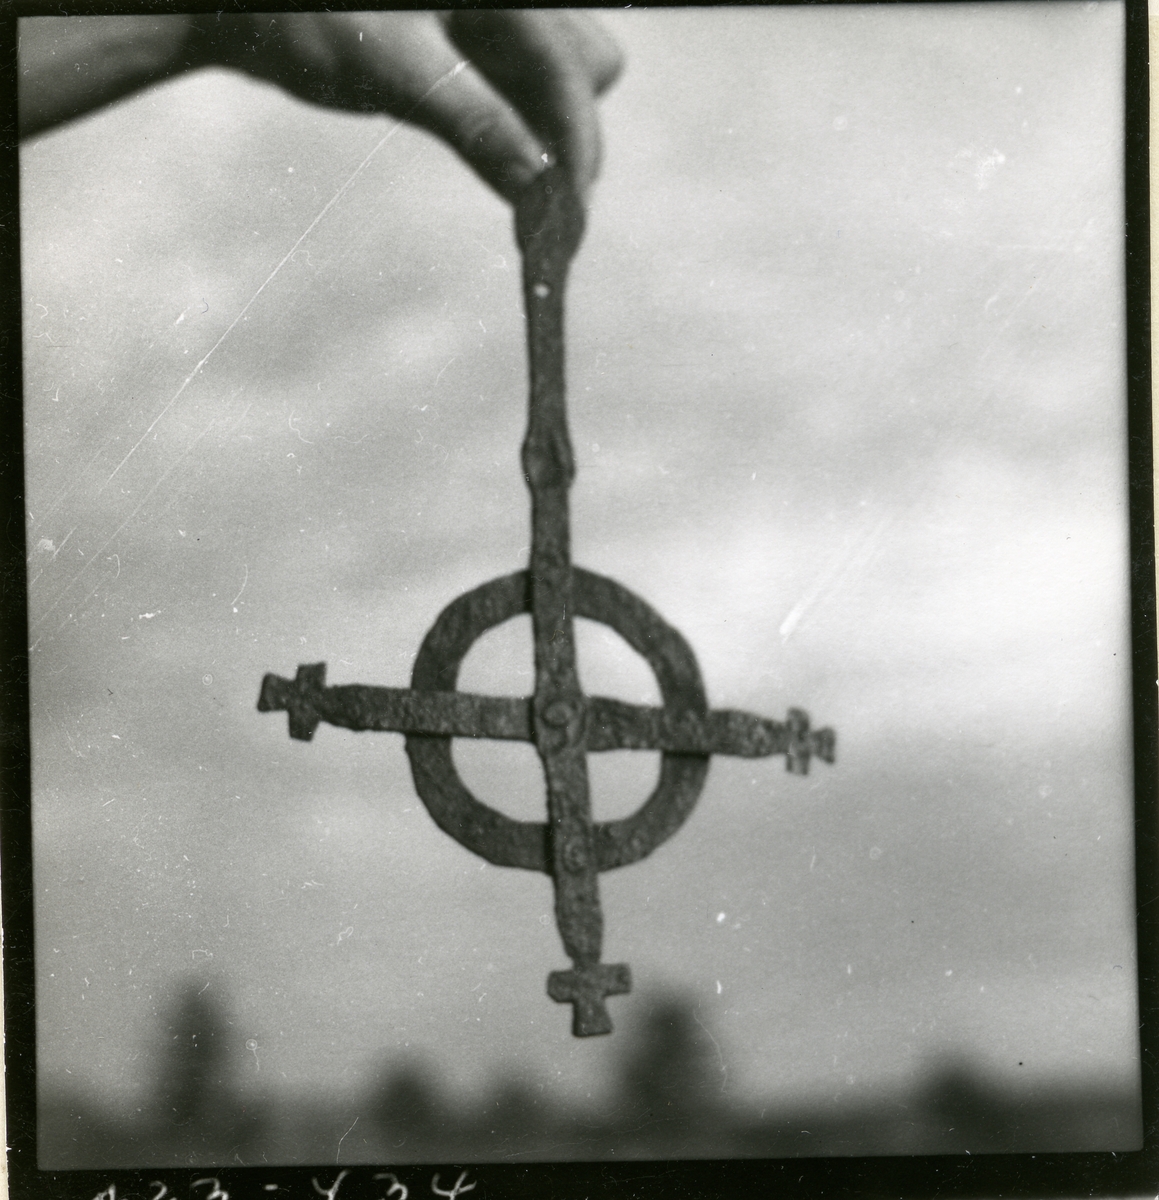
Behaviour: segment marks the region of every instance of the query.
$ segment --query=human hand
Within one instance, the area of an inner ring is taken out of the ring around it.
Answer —
[[[29,18],[20,23],[19,111],[21,137],[33,135],[100,107],[138,89],[197,67],[235,67],[316,103],[360,112],[389,114],[423,126],[448,142],[496,191],[512,202],[545,165],[545,154],[569,174],[582,198],[598,171],[600,138],[594,100],[618,77],[623,59],[613,40],[585,12],[496,10],[492,11],[173,15],[99,17]]]
[[[549,160],[555,160],[567,172],[581,197],[586,197],[599,168],[600,140],[595,101],[619,75],[623,58],[609,35],[587,13],[552,10],[478,10],[474,11],[271,14],[199,18],[198,36],[207,60],[239,68],[315,103],[366,113],[386,113],[425,127],[446,141],[497,192],[512,203]]]

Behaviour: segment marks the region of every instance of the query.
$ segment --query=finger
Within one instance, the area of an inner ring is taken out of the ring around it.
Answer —
[[[593,176],[598,150],[598,131],[592,98],[594,89],[581,37],[565,12],[477,11],[449,14],[447,34],[497,90],[513,103],[530,125],[547,143],[554,157],[559,159],[580,183]]]
[[[621,59],[613,43],[589,20],[577,21],[574,14],[555,11],[476,11],[454,13],[448,17],[448,33],[484,76],[517,108],[523,117],[565,167],[582,195],[586,192],[598,172],[600,142],[594,96],[609,85],[619,72]]]
[[[437,77],[437,82],[421,98],[414,108],[403,115],[442,138],[493,188],[507,200],[513,202],[526,186],[538,175],[545,165],[544,147],[515,109],[501,97],[472,66],[453,55],[448,47],[449,67]]]
[[[519,14],[460,12],[446,15],[449,36],[472,60],[488,78],[502,81],[505,90],[510,84],[528,83],[528,70],[547,65],[533,61],[534,51],[520,46],[515,21],[519,20]],[[623,55],[618,45],[599,22],[584,11],[541,13],[542,19],[565,44],[565,51],[582,70],[595,94],[600,96],[617,80],[623,69]]]
[[[395,13],[381,15],[374,24],[372,44],[367,48],[383,84],[383,102],[388,111],[427,128],[448,143],[489,185],[511,202],[543,167],[543,148],[520,115],[470,63],[464,62],[448,41],[442,22],[428,14]],[[367,46],[365,30],[359,48]]]
[[[287,14],[278,18],[278,52],[261,57],[260,72],[307,99],[330,106],[390,114],[426,128],[447,142],[494,189],[511,201],[543,167],[543,147],[520,114],[451,46],[439,17],[429,13]]]
[[[618,79],[624,70],[624,55],[618,44],[599,21],[584,11],[574,11],[566,14],[576,29],[578,48],[583,57],[596,96],[603,95]]]

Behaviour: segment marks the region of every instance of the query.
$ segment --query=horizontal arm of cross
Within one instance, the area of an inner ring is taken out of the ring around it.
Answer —
[[[457,692],[430,692],[355,684],[326,687],[325,664],[301,665],[293,682],[272,674],[265,676],[258,705],[259,711],[288,711],[291,737],[310,741],[319,721],[350,729],[534,742],[531,699],[494,697]],[[808,716],[800,709],[791,709],[784,724],[738,710],[714,710],[702,716],[691,713],[675,714],[658,707],[634,705],[603,697],[589,697],[586,702],[584,748],[590,752],[624,749],[656,750],[695,755],[723,755],[754,758],[785,754],[790,772],[804,774],[813,755],[831,764],[835,757],[835,735],[831,729],[810,730]]]
[[[258,704],[259,712],[288,711],[291,737],[310,741],[319,721],[357,731],[377,731],[508,740],[533,741],[531,703],[529,699],[480,696],[457,692],[430,692],[352,684],[329,687],[325,686],[325,664],[301,665],[293,682],[269,673],[264,677]]]
[[[691,713],[673,714],[661,708],[632,705],[600,696],[588,700],[587,751],[622,749],[656,749],[679,753],[755,758],[786,754],[788,770],[800,774],[807,773],[809,759],[814,755],[831,764],[835,759],[835,734],[832,729],[810,730],[808,715],[799,709],[790,709],[787,722],[781,723],[739,710],[714,710],[702,716]]]

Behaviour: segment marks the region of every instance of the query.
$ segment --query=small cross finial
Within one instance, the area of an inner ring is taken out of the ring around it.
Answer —
[[[604,1001],[604,997],[629,993],[631,989],[631,974],[628,964],[594,964],[578,965],[572,970],[550,972],[547,983],[548,994],[556,1002],[573,1004],[573,1035],[579,1037],[611,1033],[613,1026]]]
[[[790,738],[786,754],[786,768],[790,773],[804,775],[808,773],[810,758],[815,755],[830,764],[835,760],[835,732],[829,728],[811,731],[809,715],[801,709],[793,708],[788,711],[787,722]]]
[[[257,710],[262,712],[283,711],[288,712],[290,736],[298,740],[311,741],[320,719],[314,700],[325,688],[326,664],[299,665],[294,681],[272,674],[266,674],[263,679]]]

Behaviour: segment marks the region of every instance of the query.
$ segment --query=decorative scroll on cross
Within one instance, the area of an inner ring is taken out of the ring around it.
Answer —
[[[493,580],[453,601],[440,615],[419,649],[409,689],[350,685],[326,687],[324,664],[301,665],[293,682],[270,674],[263,679],[258,710],[288,712],[290,736],[309,741],[320,721],[350,729],[403,732],[417,792],[440,828],[469,850],[497,865],[544,871],[554,879],[556,923],[573,969],[551,972],[546,985],[550,998],[573,1005],[573,1033],[579,1037],[612,1032],[604,998],[631,990],[629,966],[601,963],[603,922],[598,893],[598,873],[644,859],[681,826],[698,800],[712,754],[757,757],[785,754],[789,772],[806,774],[811,756],[834,762],[835,736],[832,730],[811,731],[806,713],[791,708],[784,724],[736,710],[709,710],[697,662],[686,640],[639,598],[615,582],[571,565],[567,494],[575,474],[564,403],[563,294],[568,266],[583,233],[584,212],[561,171],[553,167],[540,176],[516,211],[516,234],[522,254],[530,365],[529,423],[521,458],[533,503],[529,570]],[[548,822],[517,822],[481,802],[466,789],[453,765],[450,740],[456,736],[534,742],[546,776]],[[651,665],[664,702],[658,708],[583,694],[576,667],[574,620],[578,615],[610,626]],[[490,697],[456,691],[459,667],[474,642],[492,627],[525,612],[532,616],[536,689],[529,699]],[[633,816],[609,822],[592,821],[585,755],[612,749],[661,750],[660,781]]]

